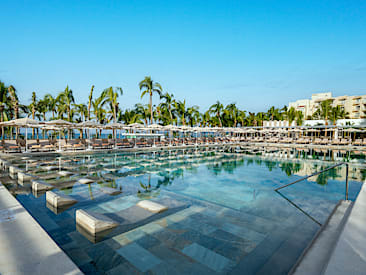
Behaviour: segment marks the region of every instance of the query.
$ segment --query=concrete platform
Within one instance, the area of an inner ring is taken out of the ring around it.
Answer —
[[[80,209],[76,211],[76,223],[81,226],[91,234],[95,234],[100,233],[104,231],[112,229],[118,226],[119,224],[106,216],[101,214],[95,213],[89,211],[81,210]]]
[[[51,205],[56,208],[69,206],[74,204],[77,203],[77,200],[69,196],[51,191],[47,191],[46,194],[46,201]]]
[[[35,178],[33,175],[28,174],[24,172],[19,172],[17,173],[18,177],[18,182],[21,183],[28,181],[30,181]]]
[[[352,274],[356,275],[361,274],[366,274],[366,185],[364,183],[354,205],[342,232],[334,249],[324,272],[325,275]]]
[[[56,244],[33,218],[0,182],[0,251],[1,255],[0,260],[0,275],[10,274],[12,275],[23,274],[82,274],[78,267],[70,259]]]
[[[32,183],[32,189],[36,192],[46,191],[51,190],[55,187],[47,183],[40,180],[33,180]]]

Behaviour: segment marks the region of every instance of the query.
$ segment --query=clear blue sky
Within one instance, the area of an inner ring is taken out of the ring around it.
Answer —
[[[2,0],[0,4],[1,13],[0,80],[16,87],[23,103],[29,102],[32,90],[42,96],[48,92],[55,94],[65,88],[67,84],[71,87],[77,100],[86,103],[91,84],[95,84],[97,93],[109,86],[122,86],[124,93],[119,102],[123,108],[130,107],[137,102],[148,103],[148,98],[141,99],[137,83],[148,75],[162,84],[164,90],[173,93],[178,100],[185,98],[188,104],[207,108],[218,99],[225,104],[236,102],[239,107],[252,111],[264,111],[273,105],[280,107],[293,100],[310,97],[313,92],[332,91],[334,95],[353,94],[366,94],[366,1],[320,1],[160,1],[30,1]]]

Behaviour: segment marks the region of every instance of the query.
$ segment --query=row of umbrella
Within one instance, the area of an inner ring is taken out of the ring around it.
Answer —
[[[60,119],[42,122],[29,118],[22,118],[0,123],[0,127],[8,127],[10,126],[22,128],[40,128],[46,130],[57,130],[61,128],[76,129],[89,128],[108,129],[141,130],[175,131],[190,132],[222,132],[245,133],[266,133],[271,132],[284,133],[289,131],[292,132],[301,132],[305,131],[310,132],[318,132],[321,130],[312,128],[306,129],[292,128],[286,129],[282,128],[260,129],[248,128],[226,127],[199,127],[168,125],[164,126],[157,124],[153,124],[146,126],[139,123],[135,123],[127,125],[120,123],[112,123],[104,125],[94,121],[90,120],[78,123],[73,123]],[[364,130],[353,128],[342,129],[345,132],[363,132]],[[328,131],[337,130],[334,128],[328,129]]]

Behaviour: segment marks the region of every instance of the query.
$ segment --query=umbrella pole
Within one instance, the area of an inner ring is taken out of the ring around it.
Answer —
[[[59,131],[59,151],[61,151],[61,131]]]
[[[25,152],[27,152],[27,127],[25,130]]]

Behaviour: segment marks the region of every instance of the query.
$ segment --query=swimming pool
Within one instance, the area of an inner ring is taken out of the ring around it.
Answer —
[[[163,274],[167,273],[242,274],[286,274],[290,269],[340,199],[344,199],[345,185],[345,167],[339,167],[319,176],[283,189],[279,195],[273,189],[333,164],[318,160],[276,160],[238,153],[229,153],[218,150],[199,150],[191,149],[140,153],[120,153],[33,157],[21,159],[13,159],[12,163],[55,186],[57,191],[75,198],[79,202],[66,209],[55,209],[46,204],[45,193],[32,193],[29,184],[20,185],[3,175],[8,188],[57,243],[85,273],[142,273]],[[75,212],[78,208],[103,214],[118,222],[119,226],[107,234],[97,238],[90,236],[75,225]],[[349,198],[355,200],[365,176],[363,166],[351,166]],[[146,198],[168,207],[166,212],[155,214],[135,205]],[[91,184],[79,184],[76,179],[86,176],[93,178],[95,182]],[[106,187],[120,190],[119,194],[110,195],[104,191]],[[61,176],[59,171],[68,171],[67,176]]]

